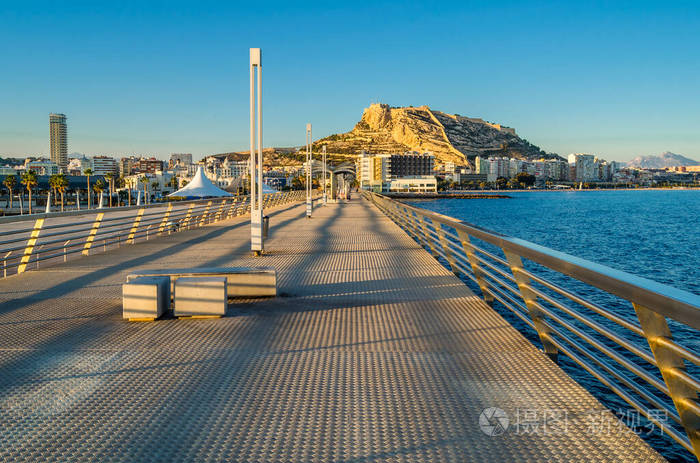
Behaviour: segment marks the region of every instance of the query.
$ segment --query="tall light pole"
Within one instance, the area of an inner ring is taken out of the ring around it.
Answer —
[[[326,182],[326,161],[327,163],[326,154],[326,145],[323,145],[322,149],[323,157],[323,204],[326,205],[327,203]]]
[[[312,124],[307,122],[306,129],[306,134],[307,150],[306,163],[307,167],[306,171],[306,214],[307,218],[311,218],[312,214],[313,207],[312,202],[312,161]]]
[[[251,251],[256,255],[260,255],[264,248],[263,238],[262,177],[263,158],[262,149],[262,86],[261,48],[250,48],[250,55],[250,179],[250,206],[251,228]],[[255,67],[257,70],[257,166],[255,156],[256,126],[256,110]]]

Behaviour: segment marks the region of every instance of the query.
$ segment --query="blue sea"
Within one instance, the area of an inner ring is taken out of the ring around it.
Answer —
[[[522,239],[700,295],[700,190],[635,190],[617,191],[591,190],[586,191],[541,191],[504,193],[512,197],[507,199],[443,199],[411,201],[414,206],[438,212],[490,230]],[[622,316],[636,321],[631,304],[605,294],[565,277],[552,274],[541,268],[542,274],[556,283],[585,296]],[[562,355],[559,362],[564,369],[625,421],[623,414],[631,407]],[[696,461],[682,447],[669,438],[652,435],[644,438],[670,461]],[[697,353],[700,349],[700,333],[671,322],[672,333]],[[539,347],[539,340],[529,327],[496,302],[495,309]],[[606,323],[622,334],[623,329],[611,323]]]

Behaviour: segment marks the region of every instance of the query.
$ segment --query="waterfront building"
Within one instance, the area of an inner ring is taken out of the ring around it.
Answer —
[[[69,175],[83,175],[84,171],[88,169],[92,169],[92,160],[86,156],[83,155],[81,156],[69,159],[69,162],[67,168]]]
[[[540,159],[533,162],[529,163],[533,168],[533,172],[526,170],[525,171],[532,174],[539,180],[566,180],[568,176],[568,164],[566,161],[554,159]]]
[[[68,158],[68,147],[67,124],[67,119],[65,114],[58,114],[52,113],[49,115],[50,137],[50,160],[59,166],[61,172],[67,172]]]
[[[479,156],[478,155],[475,159],[475,172],[478,174],[487,174],[488,176],[489,170],[489,165],[487,159],[483,157]]]
[[[468,183],[473,182],[477,184],[483,182],[487,182],[487,174],[468,173],[460,174],[460,183],[464,184]]]
[[[9,166],[0,166],[0,176],[15,175],[17,174],[17,171],[13,168]]]
[[[437,185],[434,175],[434,155],[427,153],[422,154],[416,153],[370,155],[364,152],[360,156],[358,164],[358,176],[361,188],[379,192],[396,191],[409,191],[416,192],[433,191],[433,184]]]
[[[134,155],[129,157],[122,157],[119,162],[119,174],[124,177],[135,174],[135,167],[138,163],[138,159]]]
[[[181,164],[188,165],[193,163],[192,153],[171,153],[169,161],[169,167],[172,168],[177,164]]]
[[[503,157],[490,157],[488,160],[489,168],[488,175],[489,181],[494,181],[501,177],[508,178],[509,176],[510,159]]]
[[[55,162],[44,159],[35,159],[37,160],[26,159],[24,166],[24,170],[30,170],[34,171],[38,175],[54,175],[62,172],[61,171],[60,168]]]
[[[581,153],[575,153],[568,156],[569,164],[574,166],[572,180],[577,181],[598,181],[598,175],[595,171],[595,156],[593,155]]]
[[[525,162],[521,160],[517,159],[511,159],[509,160],[508,175],[509,178],[514,178],[520,173],[525,171]]]
[[[426,193],[433,192],[437,192],[437,181],[435,176],[427,175],[425,176],[416,176],[397,178],[391,180],[384,191],[395,192]]]
[[[161,173],[163,170],[163,161],[157,159],[153,157],[149,158],[145,158],[141,157],[143,158],[138,159],[134,165],[134,170],[141,174],[154,174],[160,171]]]
[[[115,175],[119,174],[119,168],[115,159],[111,157],[105,156],[94,156],[92,160],[92,165],[93,175],[104,175],[111,174]]]

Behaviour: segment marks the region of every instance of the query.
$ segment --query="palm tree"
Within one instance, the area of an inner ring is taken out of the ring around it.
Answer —
[[[55,206],[57,202],[57,196],[56,191],[58,187],[57,182],[58,178],[58,174],[54,174],[50,176],[48,181],[49,187],[53,194],[53,205]]]
[[[87,189],[88,209],[90,209],[91,203],[91,196],[92,196],[90,188],[90,176],[94,174],[93,173],[92,169],[89,168],[84,170],[84,174],[87,178]]]
[[[13,206],[13,191],[17,184],[17,177],[14,175],[9,175],[7,176],[6,176],[3,182],[4,186],[8,189],[9,193],[9,204],[10,210]]]
[[[118,176],[120,177],[115,177],[114,181],[114,185],[115,191],[116,193],[116,189],[121,189],[125,188],[126,184],[126,181],[123,175]],[[123,195],[119,194],[117,196],[118,200],[117,202],[117,206],[121,205],[124,201],[123,199]]]
[[[24,185],[28,192],[29,200],[29,214],[32,214],[32,191],[34,187],[38,185],[37,174],[32,170],[26,170],[21,177],[21,183]]]
[[[65,211],[64,210],[64,196],[69,183],[68,178],[62,173],[57,176],[56,181],[56,187],[60,193],[61,199],[61,212]]]
[[[142,184],[143,182],[144,188],[144,200],[145,204],[148,204],[148,190],[149,180],[147,176],[143,176],[140,180]]]
[[[111,209],[112,205],[112,198],[113,186],[114,174],[110,172],[105,175],[105,179],[106,178],[108,183],[109,197],[109,206]]]
[[[106,185],[103,179],[102,180],[101,178],[97,180],[93,186],[94,191],[99,195],[97,196],[101,195]]]

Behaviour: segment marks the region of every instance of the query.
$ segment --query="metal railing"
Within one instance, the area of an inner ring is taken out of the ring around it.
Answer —
[[[564,354],[695,456],[700,457],[700,406],[698,402],[700,387],[700,359],[697,340],[700,333],[700,296],[518,239],[492,232],[456,219],[399,202],[378,194],[365,192],[363,195],[453,272],[475,282],[487,304],[499,303],[535,332],[545,352],[556,361],[559,354]]]
[[[234,197],[162,203],[145,206],[126,207],[7,217],[0,218],[0,260],[3,278],[39,267],[39,263],[44,261],[65,262],[72,255],[88,255],[100,246],[104,251],[108,247],[130,244],[153,237],[202,226],[222,220],[249,213],[250,205],[248,196],[234,196]],[[302,201],[305,197],[303,191],[291,191],[264,195],[263,207],[268,208],[294,201]]]

